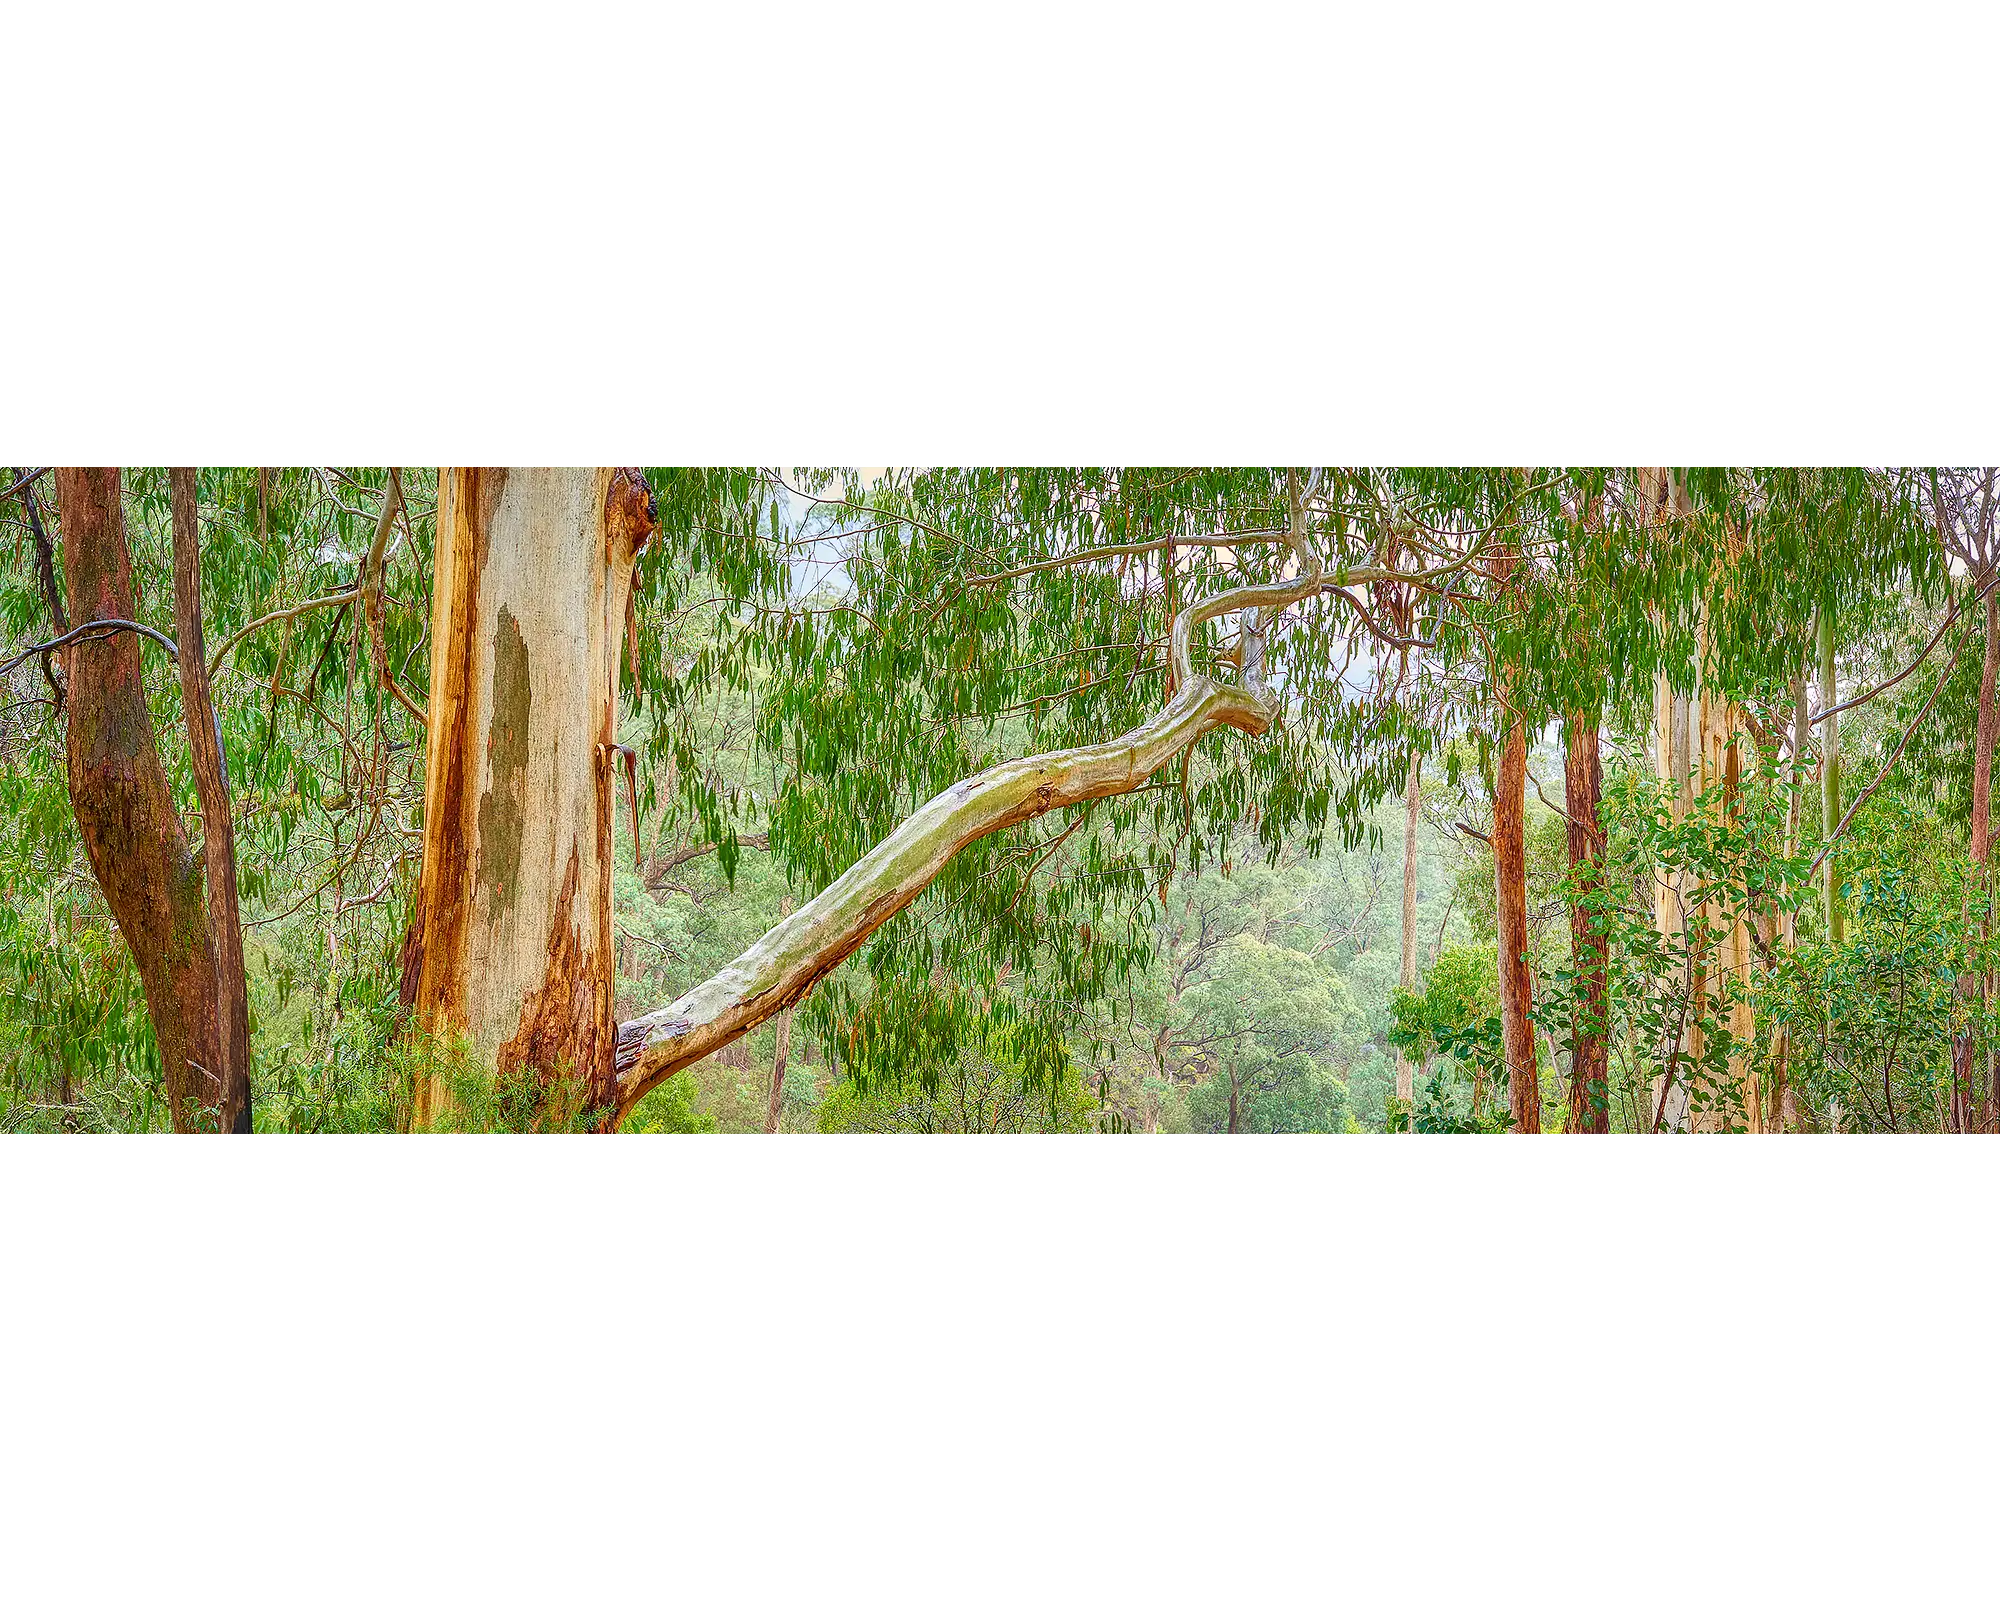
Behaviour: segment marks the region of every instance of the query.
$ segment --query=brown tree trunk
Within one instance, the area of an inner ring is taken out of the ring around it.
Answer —
[[[1990,589],[1985,598],[1985,645],[1976,728],[1969,853],[1972,870],[1973,916],[1984,923],[1990,909],[1990,888],[1987,869],[1991,842],[1991,784],[1996,732],[2000,732],[2000,708],[1996,708],[1996,677],[2000,677],[2000,596]],[[1973,1102],[1976,1049],[1973,1027],[1968,1023],[1955,1041],[1950,1131],[1971,1132],[1975,1127]],[[1976,1005],[1982,996],[1981,973],[1969,970],[1959,978],[1961,994],[1968,1007]]]
[[[1529,964],[1525,876],[1525,794],[1526,752],[1525,725],[1518,714],[1510,715],[1496,778],[1493,837],[1495,863],[1499,994],[1508,1077],[1508,1100],[1513,1132],[1540,1133],[1540,1101],[1531,1017],[1532,983]]]
[[[204,901],[204,876],[196,869],[160,762],[141,669],[141,640],[128,629],[69,645],[67,769],[71,799],[88,859],[138,968],[161,1056],[172,1123],[176,1131],[214,1131],[228,1126],[224,1081],[216,1066],[224,1059],[216,959]],[[134,620],[134,595],[118,468],[58,468],[55,475],[69,613],[76,626],[109,619]]]
[[[606,1107],[614,1098],[612,883],[617,676],[636,557],[655,529],[650,492],[633,469],[446,469],[439,474],[423,867],[415,917],[421,929],[414,989],[416,1016],[433,1037],[464,1043],[471,1069],[484,1076],[526,1071],[536,1074],[553,1122]],[[417,1121],[428,1125],[446,1107],[443,1086],[433,1075],[418,1094]]]
[[[219,1056],[212,1069],[222,1078],[221,1125],[231,1133],[251,1132],[247,994],[229,782],[219,725],[209,691],[201,594],[200,540],[194,468],[171,468],[169,476],[173,531],[176,632],[180,681],[195,781],[202,809],[207,917],[215,947]]]
[[[1565,1130],[1572,1133],[1608,1134],[1608,938],[1601,925],[1593,927],[1589,908],[1575,903],[1571,910],[1572,960],[1579,988],[1572,1021],[1571,1072]],[[1600,814],[1602,782],[1599,713],[1595,707],[1571,712],[1565,727],[1565,805],[1568,817],[1567,842],[1573,883],[1578,890],[1590,894],[1602,888],[1604,843]]]

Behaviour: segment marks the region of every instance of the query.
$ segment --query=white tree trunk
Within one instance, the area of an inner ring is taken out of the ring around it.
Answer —
[[[654,528],[650,493],[631,469],[446,469],[440,471],[433,608],[424,863],[418,906],[416,1012],[431,1032],[464,1041],[475,1068],[490,1075],[532,1069],[570,1110],[609,1104],[614,1068],[612,889],[616,685],[635,558]],[[418,1101],[420,1123],[442,1109],[434,1082]]]

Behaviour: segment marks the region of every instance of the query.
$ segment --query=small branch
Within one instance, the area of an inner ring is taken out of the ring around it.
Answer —
[[[383,616],[383,584],[386,546],[398,512],[404,508],[399,469],[391,467],[376,532],[363,566],[360,584],[364,617],[370,633],[371,654],[380,683],[420,726],[427,727],[427,717],[397,681],[388,662]]]
[[[275,611],[248,622],[227,638],[210,659],[209,670],[211,679],[234,647],[249,635],[271,624],[320,610],[348,605],[358,594],[358,581],[334,593],[307,601],[292,607]]]
[[[173,640],[151,628],[133,621],[118,619],[102,619],[78,627],[52,640],[32,645],[0,663],[0,677],[31,657],[53,651],[70,644],[105,638],[118,631],[129,631],[142,635],[160,645],[172,660],[178,662],[179,653]]]
[[[1944,671],[1923,705],[1905,729],[1894,750],[1871,781],[1855,799],[1810,865],[1807,877],[1817,873],[1833,847],[1845,833],[1854,817],[1876,791],[1900,758],[1916,728],[1928,714],[1951,675],[1962,651],[1965,638],[1961,636]]]
[[[1919,653],[1904,670],[1870,690],[1847,701],[1825,709],[1810,719],[1809,726],[1815,726],[1845,711],[1864,704],[1905,680],[1920,666],[1948,630],[1963,617],[1972,614],[1974,605],[2000,582],[2000,570],[1996,572],[1969,597],[1963,610],[1953,608]]]
[[[14,483],[0,491],[0,501],[23,491],[53,469],[49,467],[42,467],[24,475],[20,469],[16,469],[17,475]]]

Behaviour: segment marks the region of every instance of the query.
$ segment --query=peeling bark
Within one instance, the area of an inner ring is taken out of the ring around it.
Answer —
[[[424,865],[413,922],[414,1007],[431,1033],[463,1039],[479,1072],[535,1072],[552,1107],[600,1109],[612,1098],[614,949],[611,912],[617,676],[636,557],[655,529],[651,499],[642,477],[630,469],[441,470],[428,734]],[[427,1124],[442,1111],[441,1085],[431,1081],[418,1096],[417,1120]]]

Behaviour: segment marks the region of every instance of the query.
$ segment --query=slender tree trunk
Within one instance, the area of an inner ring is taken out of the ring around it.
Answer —
[[[250,1057],[246,983],[230,788],[218,721],[209,691],[202,606],[199,522],[194,468],[171,468],[169,474],[173,536],[178,666],[195,782],[202,809],[207,912],[216,958],[219,1057],[212,1067],[222,1078],[221,1127],[236,1134],[251,1132]]]
[[[127,629],[67,647],[69,710],[67,761],[70,795],[87,855],[140,975],[161,1058],[172,1123],[176,1131],[215,1131],[227,1126],[224,1080],[216,1068],[225,1051],[218,1015],[219,980],[205,905],[203,873],[195,867],[160,761],[142,673],[140,638]],[[69,613],[76,626],[105,619],[135,620],[132,572],[123,519],[121,475],[116,468],[58,468],[55,475]]]
[[[1531,1017],[1532,981],[1529,964],[1525,875],[1525,796],[1526,750],[1525,726],[1519,715],[1510,716],[1497,773],[1493,833],[1495,863],[1499,993],[1508,1076],[1508,1104],[1514,1132],[1540,1133],[1540,1101]]]
[[[1569,1133],[1609,1133],[1608,1100],[1609,1025],[1608,1010],[1608,938],[1600,921],[1594,926],[1590,909],[1579,902],[1571,908],[1572,962],[1580,989],[1573,1013],[1569,1097],[1565,1128]],[[1565,805],[1568,816],[1567,841],[1573,884],[1585,894],[1602,888],[1604,843],[1601,821],[1602,773],[1598,708],[1572,711],[1565,727]]]
[[[1822,823],[1825,837],[1830,838],[1840,822],[1841,805],[1841,762],[1838,712],[1831,709],[1838,704],[1835,658],[1836,634],[1833,602],[1830,597],[1822,606],[1818,617],[1819,689],[1823,712],[1833,712],[1825,718],[1822,740]],[[1824,912],[1830,941],[1837,944],[1844,938],[1844,911],[1840,896],[1840,883],[1835,853],[1829,850],[1823,868],[1823,894]]]
[[[655,528],[650,492],[632,469],[448,469],[439,472],[424,856],[417,910],[415,1009],[430,1033],[464,1042],[473,1070],[485,1075],[533,1072],[554,1120],[607,1107],[614,1097],[612,889],[617,676],[635,560]],[[444,1109],[443,1085],[433,1076],[418,1095],[417,1121],[428,1124]]]
[[[1417,846],[1421,791],[1420,786],[1421,755],[1413,752],[1410,758],[1405,801],[1402,901],[1400,985],[1405,991],[1414,994],[1418,977],[1417,937]],[[1407,1120],[1412,1109],[1414,1090],[1414,1061],[1407,1052],[1399,1052],[1396,1091]],[[1406,1120],[1405,1131],[1413,1131],[1413,1122]]]
[[[778,1015],[774,1045],[774,1061],[764,1131],[768,1134],[777,1134],[780,1128],[781,1098],[788,1063],[793,1017],[793,1009],[787,1008]],[[791,915],[793,900],[787,895],[781,902],[780,917]]]
[[[1839,824],[1841,805],[1841,769],[1838,713],[1831,710],[1838,704],[1833,603],[1830,598],[1821,606],[1817,627],[1819,654],[1819,694],[1823,711],[1829,711],[1821,738],[1822,829],[1829,839]],[[1844,913],[1839,894],[1839,880],[1835,854],[1829,849],[1823,868],[1822,889],[1824,914],[1829,942],[1838,944],[1844,938]],[[1837,1093],[1829,1098],[1829,1132],[1842,1133],[1842,1107]]]
[[[2000,708],[1996,708],[1996,677],[2000,677],[2000,596],[1989,590],[1985,598],[1985,644],[1976,728],[1969,846],[1972,886],[1972,915],[1984,928],[1990,909],[1989,861],[1991,837],[1991,783],[1996,734],[2000,729]],[[1977,1050],[1973,1024],[1969,1021],[1954,1043],[1954,1077],[1950,1123],[1951,1132],[1974,1132],[1974,1080]],[[1969,1011],[1982,999],[1982,974],[1970,967],[1959,978],[1960,993]]]
[[[1802,813],[1801,776],[1811,728],[1806,693],[1806,675],[1803,667],[1794,679],[1792,749],[1785,829],[1785,855],[1795,855],[1801,834]],[[1775,1125],[1769,1130],[1780,1134],[1798,1131],[1799,1120],[1795,1096],[1790,1080],[1790,1028],[1782,1028],[1778,1039],[1774,1079]],[[1785,913],[1782,920],[1782,946],[1787,953],[1796,949],[1796,909]]]

